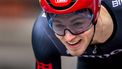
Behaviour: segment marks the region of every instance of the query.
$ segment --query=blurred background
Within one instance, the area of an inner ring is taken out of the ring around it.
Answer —
[[[0,0],[0,69],[34,69],[35,63],[35,59],[32,48],[31,42],[31,38],[32,28],[36,18],[38,17],[40,12],[41,12],[41,8],[40,8],[38,0]],[[75,60],[71,57],[70,59],[66,57],[62,57],[63,61],[62,62],[62,69],[76,69],[76,63],[73,63],[76,61],[76,57]]]
[[[39,8],[38,0],[0,0],[0,69],[34,69],[35,61],[34,55],[32,50],[31,39],[31,35],[32,27],[36,18],[39,14],[41,11],[40,6]]]

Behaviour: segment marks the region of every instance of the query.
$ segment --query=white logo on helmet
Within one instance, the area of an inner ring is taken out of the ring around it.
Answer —
[[[55,3],[67,3],[69,1],[67,0],[55,0]]]

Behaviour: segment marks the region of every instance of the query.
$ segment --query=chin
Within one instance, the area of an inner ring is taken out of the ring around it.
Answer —
[[[81,48],[83,47],[80,48],[75,50],[68,49],[70,50],[68,50],[71,55],[74,56],[80,56],[85,52],[86,48],[87,47],[83,48],[85,47]]]
[[[81,56],[83,53],[84,52],[68,52],[73,56]]]

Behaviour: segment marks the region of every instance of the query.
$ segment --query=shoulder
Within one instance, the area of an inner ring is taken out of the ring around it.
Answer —
[[[46,43],[51,41],[50,40],[49,36],[52,36],[53,34],[51,30],[48,25],[46,18],[44,15],[46,14],[42,13],[37,17],[37,18],[33,26],[32,35],[32,41],[33,45],[37,44],[41,45],[40,44],[46,45],[44,44],[48,44]],[[51,33],[52,33],[52,34],[51,35]]]
[[[48,25],[47,19],[45,13],[43,11],[37,18],[33,26],[32,35],[32,37],[43,36],[45,36],[46,37],[50,35],[51,36],[50,32],[51,33],[53,34],[52,31]]]

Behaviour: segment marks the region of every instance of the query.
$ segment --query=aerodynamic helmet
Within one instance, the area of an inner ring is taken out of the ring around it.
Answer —
[[[92,13],[94,17],[94,20],[92,21],[96,21],[99,13],[101,2],[101,0],[40,0],[40,4],[43,10],[44,11],[48,13],[59,14],[65,14],[73,12],[84,9],[89,9]]]

